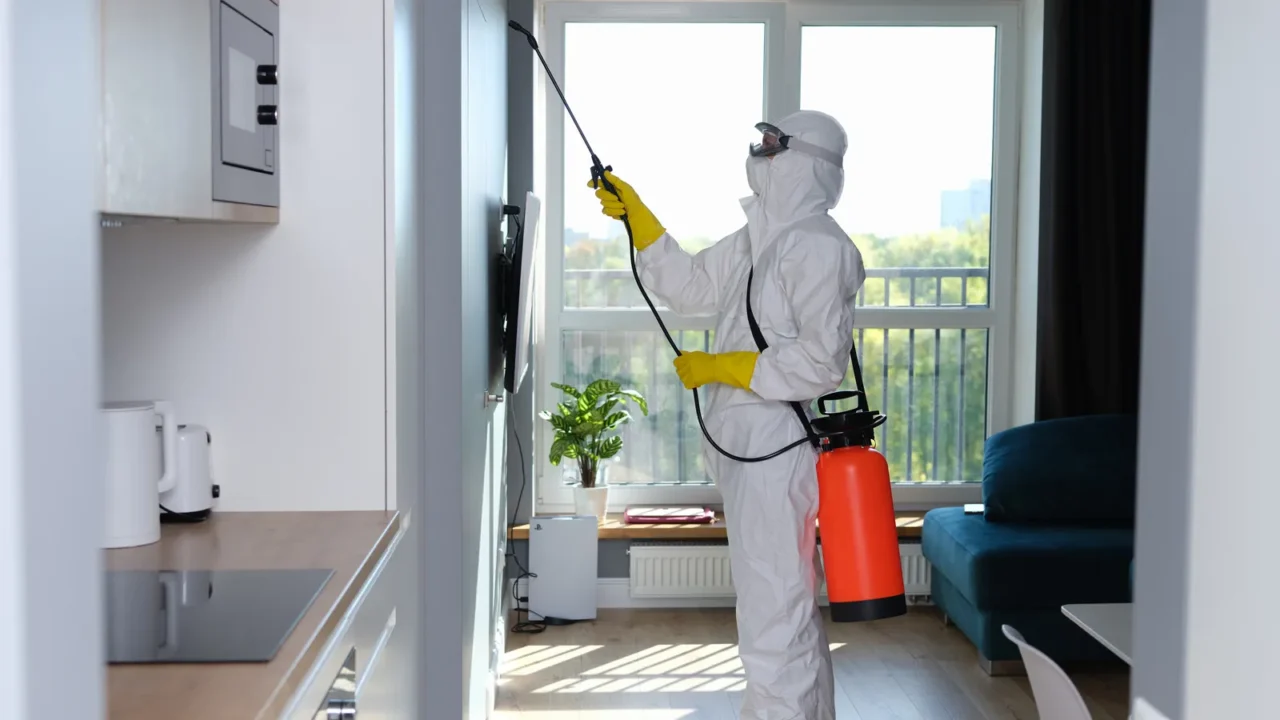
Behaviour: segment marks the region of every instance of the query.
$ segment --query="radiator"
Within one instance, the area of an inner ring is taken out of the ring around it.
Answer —
[[[734,597],[734,590],[727,545],[711,543],[676,543],[634,542],[630,549],[629,591],[632,598],[643,599],[712,598]],[[922,554],[920,543],[901,543],[899,547],[907,596],[926,596],[930,595],[931,567]],[[825,582],[819,591],[825,597]]]

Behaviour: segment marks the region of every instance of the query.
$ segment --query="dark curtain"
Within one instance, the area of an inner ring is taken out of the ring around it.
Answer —
[[[1038,329],[1037,418],[1044,419],[1099,413],[1136,413],[1138,397],[1151,13],[1151,0],[1046,0]]]

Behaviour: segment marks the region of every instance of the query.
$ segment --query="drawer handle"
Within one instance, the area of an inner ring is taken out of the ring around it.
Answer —
[[[329,701],[326,711],[328,720],[353,720],[357,717],[356,700],[333,699]]]
[[[314,720],[354,720],[357,716],[357,695],[355,691],[356,669],[356,648],[352,646],[341,667],[331,683],[322,703],[314,715]]]
[[[358,697],[365,683],[378,663],[395,629],[397,620],[397,610],[393,607],[387,621],[366,663],[364,671],[356,688],[356,696]]]

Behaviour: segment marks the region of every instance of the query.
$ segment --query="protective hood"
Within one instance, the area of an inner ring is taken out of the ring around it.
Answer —
[[[806,218],[827,213],[837,205],[843,189],[844,173],[842,167],[795,148],[770,157],[748,157],[746,168],[749,184],[754,194],[741,201],[748,218],[753,260],[772,242],[778,231]],[[843,159],[848,147],[847,135],[841,125],[831,116],[815,111],[800,111],[784,118],[776,124],[783,132],[805,142],[826,150]]]
[[[748,181],[756,199],[760,202],[770,224],[786,224],[808,216],[827,212],[836,206],[842,193],[844,177],[843,168],[832,163],[799,150],[789,150],[770,158],[749,156],[747,164]],[[848,146],[847,136],[841,125],[831,116],[815,111],[800,111],[784,118],[776,124],[783,132],[807,143],[815,145],[843,158]],[[750,204],[753,198],[748,198],[743,204]]]

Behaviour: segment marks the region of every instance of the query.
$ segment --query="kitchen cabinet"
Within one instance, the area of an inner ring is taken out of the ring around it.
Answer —
[[[368,720],[417,720],[416,685],[413,677],[414,635],[398,626],[398,599],[417,597],[407,585],[414,580],[412,558],[403,528],[383,559],[370,575],[353,604],[338,625],[283,715],[281,720],[312,720],[353,716]],[[339,707],[345,708],[351,715],[337,713]]]
[[[280,84],[287,74],[279,71],[280,19],[278,0],[101,0],[102,47],[101,170],[98,189],[99,209],[106,216],[174,219],[196,221],[278,222],[281,161],[279,149]]]

